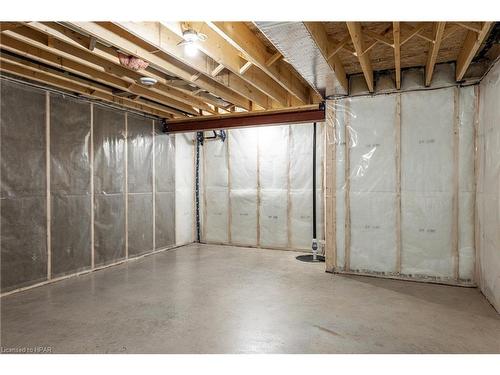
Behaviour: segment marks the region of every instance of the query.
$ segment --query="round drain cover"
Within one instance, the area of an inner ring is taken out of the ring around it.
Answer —
[[[313,255],[311,254],[307,254],[309,255],[301,255],[296,257],[297,260],[305,262],[314,262],[314,263],[321,262],[325,262],[325,257],[320,255],[317,256],[317,260],[315,261],[313,259]]]

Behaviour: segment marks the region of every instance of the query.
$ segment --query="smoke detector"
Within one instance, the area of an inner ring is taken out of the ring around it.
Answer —
[[[157,80],[155,78],[149,77],[140,77],[139,82],[140,80],[140,83],[146,86],[152,86],[157,83]]]

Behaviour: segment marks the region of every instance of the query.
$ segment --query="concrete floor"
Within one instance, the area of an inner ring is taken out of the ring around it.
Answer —
[[[211,245],[190,245],[132,262],[5,297],[1,301],[1,344],[3,348],[49,346],[57,353],[500,353],[500,317],[476,289],[454,287],[363,277],[331,275],[324,272],[324,264],[301,263],[294,259],[298,253]]]

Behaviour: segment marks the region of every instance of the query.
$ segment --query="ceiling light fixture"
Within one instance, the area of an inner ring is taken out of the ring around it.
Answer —
[[[192,57],[196,56],[198,51],[198,49],[197,45],[193,42],[189,42],[184,45],[184,49],[187,56]]]
[[[194,42],[200,40],[200,36],[199,35],[195,30],[191,29],[188,29],[183,31],[183,39],[187,42]]]
[[[180,46],[184,46],[186,55],[190,57],[194,57],[198,51],[198,42],[203,42],[207,40],[207,35],[198,32],[191,28],[188,28],[184,30],[183,29],[182,34],[183,40],[177,44]]]

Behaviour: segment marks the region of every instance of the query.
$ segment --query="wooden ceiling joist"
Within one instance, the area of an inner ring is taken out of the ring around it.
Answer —
[[[473,31],[468,31],[467,35],[464,42],[457,59],[456,66],[456,80],[458,81],[462,80],[469,66],[480,47],[483,42],[488,34],[494,22],[483,22],[480,33]]]
[[[393,29],[392,27],[393,33],[394,54],[395,66],[395,71],[396,87],[398,91],[401,87],[401,53],[400,49],[401,44],[400,35],[400,22],[393,22]]]
[[[198,49],[215,61],[243,80],[249,85],[253,86],[265,95],[275,100],[277,104],[271,105],[271,101],[266,98],[267,102],[252,100],[265,108],[286,106],[288,94],[286,90],[273,80],[270,80],[267,74],[256,66],[250,65],[242,74],[241,71],[242,66],[241,62],[240,51],[228,42],[206,24],[202,22],[192,22],[188,25],[195,30],[198,30],[207,35],[207,39],[203,42],[197,43]],[[181,23],[172,22],[174,23],[157,24],[159,28],[165,27],[178,36],[176,37],[182,38],[182,30]]]
[[[434,68],[437,58],[445,28],[446,24],[445,22],[437,22],[433,24],[434,43],[429,43],[429,48],[425,70],[425,86],[429,86],[431,84]]]
[[[144,97],[183,111],[192,115],[198,115],[198,111],[191,106],[171,98],[157,91],[154,91],[137,84],[131,80],[126,80],[121,77],[110,74],[104,70],[100,70],[81,63],[75,58],[67,58],[37,47],[28,44],[22,41],[13,38],[7,35],[3,35],[0,47],[1,48],[42,63],[50,65],[56,68],[60,68],[72,73],[113,87],[119,90]]]
[[[37,68],[33,68],[26,64],[17,64],[1,57],[0,71],[5,72],[28,79],[82,95],[89,98],[99,99],[107,102],[139,111],[166,118],[172,118],[172,114],[166,111],[160,106],[151,105],[140,100],[133,100],[116,96],[110,91],[106,91],[102,89],[98,89],[91,85],[78,83],[74,80],[62,74],[53,74],[45,72]]]
[[[302,81],[297,75],[293,68],[281,59],[279,59],[269,66],[267,63],[275,54],[270,53],[265,45],[249,27],[243,22],[208,22],[207,24],[216,32],[241,52],[245,58],[263,71],[302,103],[306,104],[314,102],[318,102],[322,100],[315,90]]]
[[[43,73],[59,79],[65,80],[79,84],[90,89],[89,93],[98,92],[108,95],[118,96],[114,94],[120,91],[98,83],[94,83],[80,77],[72,75],[38,63],[25,60],[25,59],[10,55],[5,54],[4,52],[0,52],[1,60],[7,62],[15,64],[37,72]],[[138,94],[134,94],[127,96],[131,98],[135,96],[134,102],[139,102],[149,107],[159,111],[165,114],[169,114],[169,118],[175,117],[180,118],[188,117],[186,113],[170,107],[166,105],[140,98]]]
[[[3,32],[5,31],[12,30],[14,29],[22,26],[22,23],[18,22],[0,22],[0,32],[4,33]]]
[[[231,90],[218,82],[214,82],[209,80],[204,77],[196,84],[196,88],[191,87],[193,80],[189,79],[196,74],[197,79],[201,73],[197,72],[189,67],[181,66],[174,61],[168,61],[161,67],[165,69],[157,69],[150,67],[143,71],[137,72],[135,74],[142,74],[157,79],[159,83],[167,89],[175,89],[172,93],[176,95],[182,92],[182,97],[175,97],[180,100],[184,99],[196,102],[195,107],[205,110],[210,110],[205,107],[207,102],[216,106],[221,105],[219,98],[227,98],[222,100],[229,103],[228,97],[241,100],[242,108],[247,109],[249,102],[246,98],[239,96]],[[28,26],[49,35],[53,35],[62,40],[76,45],[85,47],[88,43],[89,37],[74,31],[58,23],[52,22],[32,22]],[[119,63],[117,56],[116,49],[97,42],[94,52],[97,55],[114,63]],[[214,95],[207,95],[201,100],[192,96],[192,91],[198,88],[198,87]],[[178,78],[172,79],[175,73],[179,73]],[[166,68],[172,69],[168,77]],[[157,49],[150,53],[162,52]]]
[[[0,22],[0,50],[4,71],[87,96],[137,109],[142,107],[148,113],[171,118],[217,116],[222,113],[244,111],[257,112],[300,106],[306,103],[317,103],[322,100],[316,89],[304,80],[268,39],[249,22]],[[425,67],[425,85],[430,86],[436,63],[456,61],[456,81],[461,80],[472,73],[468,68],[490,32],[493,22],[337,22],[303,22],[342,87],[348,89],[347,75],[363,73],[369,91],[374,92],[374,70],[395,69],[396,88],[401,89],[401,68],[421,66]],[[179,42],[184,40],[183,32],[187,27],[208,36],[196,42],[198,53],[191,57],[184,45]],[[149,66],[136,70],[121,63],[119,54],[131,55],[143,60]],[[149,87],[140,83],[145,76],[157,81]]]
[[[341,61],[338,55],[332,53],[331,48],[332,44],[328,37],[325,29],[322,23],[318,22],[304,22],[304,24],[308,30],[311,36],[315,42],[319,50],[335,74],[335,76],[343,88],[348,92],[348,81],[346,73]]]
[[[194,74],[201,73],[196,80],[196,84],[208,91],[214,92],[202,86],[201,82],[208,80],[223,86],[233,92],[232,96],[221,96],[227,101],[240,105],[241,100],[236,100],[237,95],[250,101],[258,103],[261,107],[266,108],[270,106],[270,100],[268,96],[229,70],[215,77],[210,74],[217,67],[218,63],[211,63],[204,54],[199,53],[195,56],[189,56],[183,46],[177,45],[183,39],[162,25],[158,22],[142,23],[127,22],[115,23],[105,22],[101,23],[83,22],[73,22],[72,25],[87,33],[95,36],[129,54],[140,57],[156,67],[161,68],[163,62],[175,61],[192,69],[193,73],[189,77],[174,74],[182,78],[190,79]],[[133,38],[143,40],[143,44],[148,44],[150,49],[157,48],[164,54],[168,55],[168,60],[159,53],[152,54],[145,48],[136,44]],[[243,108],[249,109],[249,101],[241,104]]]
[[[346,24],[359,60],[367,85],[369,91],[372,92],[374,91],[374,80],[373,71],[370,59],[370,53],[363,53],[364,49],[365,51],[364,45],[363,36],[361,24],[358,22],[347,22]]]
[[[82,22],[72,26],[94,37],[106,45],[110,45],[122,51],[140,58],[148,62],[158,70],[180,78],[186,81],[190,81],[191,77],[198,72],[196,70],[174,60],[168,60],[162,57],[157,53],[151,53],[146,48],[139,46],[128,40],[120,36],[113,33],[101,26],[91,22]],[[242,108],[247,109],[250,107],[250,101],[242,95],[233,90],[233,82],[227,86],[211,77],[208,72],[200,77],[196,82],[197,86],[222,98],[228,102],[236,104]]]
[[[1,43],[4,47],[16,53],[28,55],[35,59],[45,59],[46,63],[60,65],[63,60],[65,65],[74,68],[74,74],[78,66],[79,73],[90,77],[95,76],[102,80],[108,80],[116,83],[117,78],[123,85],[129,85],[137,82],[142,75],[138,73],[125,68],[120,65],[116,56],[109,57],[115,59],[115,63],[100,56],[96,56],[91,52],[70,43],[64,42],[56,38],[52,38],[51,47],[47,46],[47,35],[26,27],[22,27],[3,35]],[[170,106],[176,107],[183,111],[193,114],[197,113],[192,107],[200,107],[209,111],[208,105],[177,89],[169,87],[159,82],[153,88],[144,89],[158,100],[161,94],[161,101]],[[102,73],[93,74],[96,70]]]
[[[157,91],[173,99],[194,107],[210,111],[210,107],[204,102],[185,92],[168,85],[166,80],[162,77],[158,75],[152,74],[149,71],[142,74],[123,67],[120,63],[116,53],[113,49],[104,46],[100,44],[96,44],[94,51],[90,51],[86,48],[89,38],[53,23],[48,25],[37,23],[30,23],[28,27],[19,28],[8,34],[12,37],[34,46],[82,64],[104,71],[108,73],[133,82],[137,82],[141,76],[149,76],[158,80],[158,83],[149,90]],[[52,36],[52,47],[47,46],[47,38]]]

